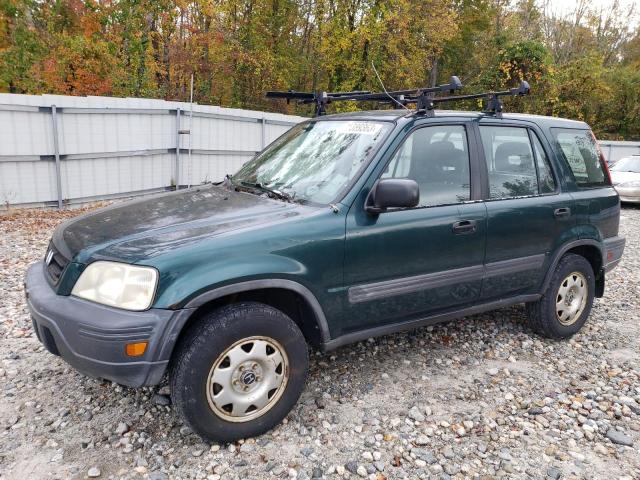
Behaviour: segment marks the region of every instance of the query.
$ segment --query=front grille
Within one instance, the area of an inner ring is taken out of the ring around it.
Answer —
[[[52,242],[50,242],[45,259],[45,263],[47,272],[55,284],[58,282],[62,273],[69,262],[56,248]]]

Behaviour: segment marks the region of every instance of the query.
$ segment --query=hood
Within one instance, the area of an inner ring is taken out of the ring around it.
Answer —
[[[131,263],[162,254],[174,249],[209,239],[215,236],[241,229],[253,228],[298,216],[315,208],[271,199],[267,197],[233,191],[221,186],[208,185],[178,192],[174,192],[109,207],[75,218],[61,225],[55,231],[53,241],[60,252],[68,258],[84,264],[89,259],[112,259]]]
[[[614,186],[633,181],[640,181],[640,173],[632,172],[610,171],[612,182]]]

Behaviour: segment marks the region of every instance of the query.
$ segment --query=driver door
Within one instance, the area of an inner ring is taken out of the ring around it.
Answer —
[[[418,128],[410,132],[392,156],[380,178],[408,178],[417,181],[421,190],[419,207],[389,211],[375,216],[365,213],[363,197],[358,198],[348,214],[346,228],[345,277],[348,290],[344,329],[343,333],[417,318],[455,309],[472,303],[479,298],[482,283],[486,233],[486,208],[483,203],[471,203],[479,194],[479,186],[473,185],[471,178],[471,160],[476,156],[477,146],[471,129],[466,124],[446,124]]]

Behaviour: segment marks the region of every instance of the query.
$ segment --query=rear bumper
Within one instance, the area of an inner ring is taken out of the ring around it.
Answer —
[[[623,254],[626,241],[624,237],[612,237],[604,240],[604,244],[603,263],[605,272],[609,272],[619,264]]]
[[[77,370],[89,376],[108,379],[123,385],[137,387],[145,385],[154,385],[160,382],[166,370],[172,349],[179,330],[191,313],[192,309],[174,310],[152,309],[142,312],[133,312],[104,306],[74,297],[57,295],[46,281],[42,261],[30,266],[25,277],[25,288],[28,306],[32,317],[34,330],[38,338],[48,351],[61,357]],[[135,358],[125,356],[126,343],[147,341],[148,345],[144,355]]]

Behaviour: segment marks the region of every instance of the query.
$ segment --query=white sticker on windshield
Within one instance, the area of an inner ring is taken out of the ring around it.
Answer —
[[[337,129],[338,133],[351,134],[375,135],[379,132],[382,126],[381,124],[373,122],[359,121],[348,121],[346,122],[339,122]]]

